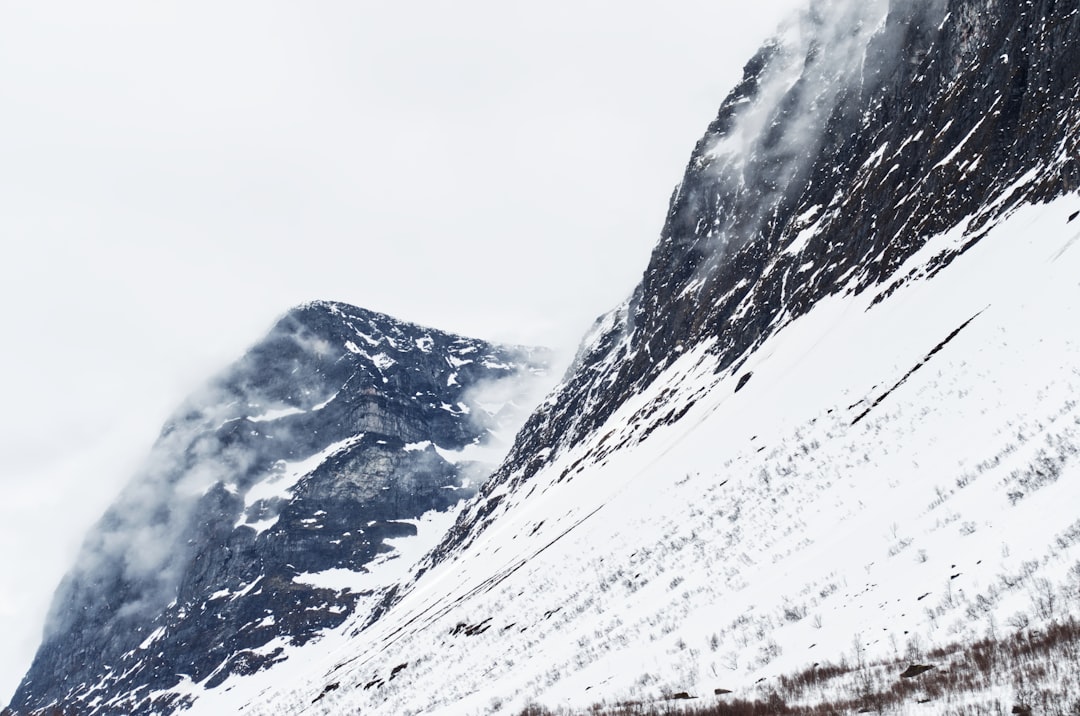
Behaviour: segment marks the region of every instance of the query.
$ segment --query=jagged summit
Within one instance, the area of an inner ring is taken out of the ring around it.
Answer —
[[[399,546],[436,538],[438,522],[477,486],[501,451],[491,431],[511,428],[533,381],[546,371],[546,351],[497,345],[418,326],[343,303],[316,301],[290,309],[254,347],[190,399],[168,421],[144,466],[86,540],[78,561],[55,595],[43,645],[11,704],[18,714],[56,704],[81,713],[170,710],[185,701],[167,690],[191,680],[212,688],[234,674],[248,674],[281,660],[282,644],[305,644],[365,608],[386,586],[387,564],[400,571]]]

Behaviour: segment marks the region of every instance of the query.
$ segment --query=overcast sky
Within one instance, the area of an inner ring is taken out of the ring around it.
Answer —
[[[432,326],[486,338],[571,348],[592,319],[626,297],[641,275],[690,152],[752,52],[798,0],[686,0],[646,3],[611,0],[553,0],[524,4],[503,0],[258,2],[0,0],[0,314],[4,338],[0,369],[0,705],[6,703],[35,650],[51,592],[74,557],[83,533],[101,513],[147,451],[166,415],[193,387],[242,353],[291,305],[315,298],[341,300]]]

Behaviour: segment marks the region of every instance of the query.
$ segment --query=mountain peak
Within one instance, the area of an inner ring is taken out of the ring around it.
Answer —
[[[315,301],[291,309],[245,355],[192,396],[170,420],[143,467],[87,538],[77,563],[57,591],[43,645],[11,704],[19,713],[58,703],[86,714],[175,708],[187,702],[169,690],[191,678],[211,688],[235,674],[251,674],[281,659],[276,643],[305,644],[369,608],[412,559],[388,560],[403,551],[410,554],[441,534],[430,525],[444,522],[490,470],[503,448],[496,433],[511,430],[546,371],[547,351],[503,346],[425,328],[343,303]]]

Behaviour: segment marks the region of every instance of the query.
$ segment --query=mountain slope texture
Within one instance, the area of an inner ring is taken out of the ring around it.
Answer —
[[[544,369],[546,357],[542,351],[497,346],[412,325],[344,304],[316,302],[289,311],[259,343],[177,412],[164,428],[145,465],[86,540],[77,565],[57,590],[42,647],[10,706],[18,713],[58,705],[66,714],[168,712],[187,703],[169,689],[193,680],[210,689],[235,676],[255,673],[285,659],[285,645],[303,645],[369,609],[377,592],[444,530],[456,507],[492,469],[476,459],[495,450],[493,431],[513,416],[513,397]]]
[[[754,56],[694,151],[642,280],[628,301],[598,320],[562,381],[529,417],[500,466],[433,539],[416,566],[366,591],[307,592],[273,612],[292,638],[243,646],[245,632],[221,628],[226,643],[212,670],[180,671],[181,642],[131,644],[100,624],[126,624],[127,610],[100,597],[119,585],[126,604],[182,622],[196,605],[132,587],[110,571],[64,583],[56,624],[14,702],[16,710],[95,698],[83,677],[49,677],[90,659],[116,697],[204,714],[446,714],[578,712],[603,703],[610,713],[655,713],[678,701],[705,707],[757,702],[764,713],[1066,713],[1080,706],[1080,367],[1080,2],[1055,0],[835,0],[811,3]],[[234,566],[191,552],[182,586],[209,579],[232,595],[256,593],[258,579],[296,584],[296,574],[364,566],[373,557],[351,545],[330,554],[292,541],[259,562],[221,536],[201,541],[242,557]],[[251,524],[288,517],[245,501],[243,481],[199,493]],[[74,628],[93,619],[95,652],[81,652]],[[120,674],[130,668],[158,668],[156,679]],[[335,539],[365,524],[353,520],[335,524]],[[425,484],[459,485],[441,474]]]

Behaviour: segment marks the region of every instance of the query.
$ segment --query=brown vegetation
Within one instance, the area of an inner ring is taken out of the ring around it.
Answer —
[[[888,713],[907,704],[930,703],[939,705],[944,716],[996,716],[1014,713],[1053,716],[1080,716],[1080,623],[1070,616],[1067,620],[1052,622],[1041,631],[1022,630],[1010,636],[934,649],[925,654],[926,665],[901,662],[818,664],[794,674],[782,676],[768,686],[768,692],[743,699],[724,693],[687,700],[683,692],[677,702],[673,698],[654,701],[596,705],[585,711],[550,710],[540,705],[529,705],[519,716],[721,716],[830,716],[853,713]],[[1007,687],[1012,696],[1008,703],[987,696],[982,706],[949,706],[949,701],[966,694],[987,694],[998,687]]]

